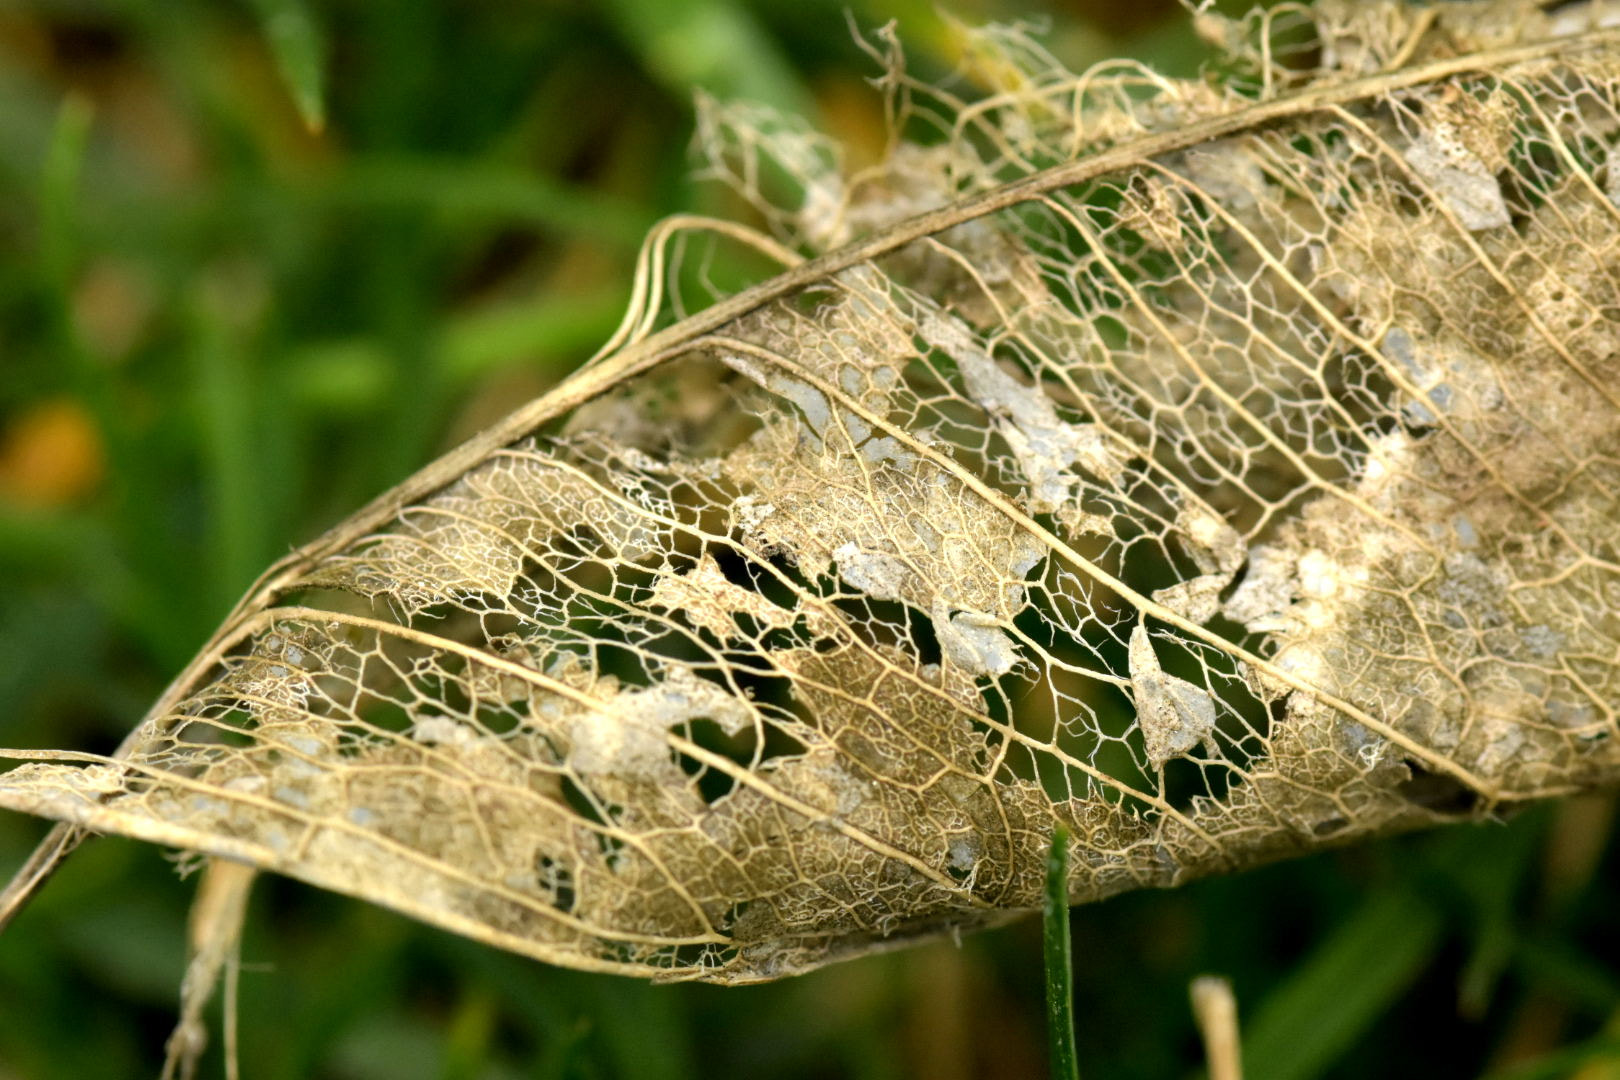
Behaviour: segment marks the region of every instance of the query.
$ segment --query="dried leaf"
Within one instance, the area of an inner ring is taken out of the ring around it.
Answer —
[[[46,753],[0,777],[0,806],[244,862],[383,904],[501,947],[577,968],[734,983],[765,979],[1041,906],[1046,840],[1060,827],[1073,837],[1068,893],[1075,903],[1581,789],[1620,778],[1620,551],[1620,199],[1620,46],[1615,32],[1507,2],[1483,5],[1324,4],[1315,10],[1319,68],[1285,68],[1261,35],[1299,32],[1268,18],[1200,23],[1227,50],[1233,83],[1175,82],[1126,65],[1072,77],[1011,31],[986,30],[979,47],[1002,90],[959,112],[944,141],[849,178],[837,174],[835,148],[759,109],[710,111],[703,126],[712,170],[769,210],[782,238],[817,257],[675,322],[689,301],[658,277],[674,226],[655,234],[627,329],[600,361],[272,568],[113,760]],[[949,113],[894,61],[886,81],[899,107]],[[731,227],[716,235],[789,258],[781,243]],[[803,188],[773,203],[758,178],[786,175]]]

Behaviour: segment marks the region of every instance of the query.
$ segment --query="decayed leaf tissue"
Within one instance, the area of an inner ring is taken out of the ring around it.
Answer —
[[[501,947],[576,968],[733,983],[760,980],[1039,907],[1043,856],[1056,824],[1073,833],[1072,900],[1177,883],[1375,834],[1492,812],[1620,779],[1620,36],[1602,5],[1340,3],[1237,22],[1196,16],[1221,52],[1209,78],[1178,83],[1126,62],[1074,75],[1013,31],[979,31],[974,55],[999,89],[971,104],[910,80],[891,39],[875,36],[893,109],[910,134],[880,167],[846,175],[836,147],[794,122],[743,106],[708,105],[701,129],[707,169],[759,204],[775,234],[686,219],[652,237],[624,332],[583,372],[272,568],[112,759],[43,751],[0,777],[0,806],[69,823],[9,894],[16,904],[80,830],[123,834],[272,870],[397,909]],[[742,245],[784,263],[782,275],[692,313],[667,270],[699,242]]]

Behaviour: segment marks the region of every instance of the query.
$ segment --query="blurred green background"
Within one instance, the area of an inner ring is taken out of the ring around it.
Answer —
[[[690,179],[693,90],[758,99],[807,114],[862,154],[882,144],[882,111],[844,15],[867,28],[897,16],[920,74],[951,72],[958,42],[929,0],[435,0],[244,0],[238,3],[65,1],[0,8],[0,745],[111,750],[261,568],[461,438],[562,377],[613,330],[641,233],[661,215],[680,210],[743,215],[732,198]],[[1081,1073],[1110,1079],[1195,1076],[1201,1058],[1185,993],[1191,977],[1213,971],[1235,982],[1252,1077],[1620,1077],[1620,927],[1612,796],[1528,811],[1511,823],[1407,838],[1073,912]],[[1038,922],[752,988],[659,987],[550,969],[288,881],[262,880],[250,911],[239,1021],[247,1077],[272,1078],[652,1077],[1028,1077],[1045,1073]],[[0,941],[0,1079],[155,1076],[180,981],[190,887],[155,849],[105,839],[86,846]],[[955,0],[962,19],[1045,16],[1052,50],[1075,69],[1117,53],[1190,74],[1200,53],[1174,0],[1077,0],[1044,8],[1002,0]],[[45,826],[0,815],[0,874],[19,864]],[[205,1068],[220,1075],[217,1034]]]

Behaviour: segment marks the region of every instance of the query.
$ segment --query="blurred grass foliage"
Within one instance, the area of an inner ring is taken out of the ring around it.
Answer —
[[[924,76],[951,72],[956,39],[930,0],[238,0],[61,0],[0,8],[0,745],[111,750],[261,567],[486,422],[560,378],[610,333],[626,296],[638,237],[660,215],[679,210],[738,215],[745,209],[689,179],[692,93],[747,96],[806,113],[861,154],[883,145],[882,115],[843,12],[865,27],[895,16]],[[1195,1076],[1199,1053],[1185,987],[1203,971],[1230,976],[1241,1005],[1251,1077],[1614,1077],[1620,1069],[1620,897],[1612,796],[1530,810],[1511,823],[1410,838],[1073,912],[1081,1074],[1122,1078]],[[751,989],[651,985],[550,969],[288,881],[264,880],[250,912],[239,1017],[244,1061],[252,1078],[1028,1077],[1045,1073],[1040,921]],[[179,985],[189,888],[151,848],[105,839],[85,847],[0,942],[0,1080],[154,1075]],[[1190,74],[1200,53],[1174,0],[1073,0],[1049,9],[1051,48],[1075,68],[1120,52]],[[0,872],[17,866],[44,826],[0,817]],[[1013,0],[955,0],[967,21],[1038,14]]]

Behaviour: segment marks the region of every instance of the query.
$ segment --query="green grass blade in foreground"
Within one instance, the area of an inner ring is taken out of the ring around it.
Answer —
[[[1376,895],[1367,902],[1325,942],[1262,1005],[1244,1039],[1245,1060],[1253,1076],[1276,1080],[1306,1080],[1321,1075],[1404,990],[1432,958],[1441,938],[1442,922],[1439,910],[1410,891],[1400,890]]]
[[[1047,863],[1047,875],[1043,909],[1045,982],[1051,1073],[1053,1080],[1078,1080],[1072,985],[1072,962],[1069,919],[1068,874],[1068,833],[1059,825],[1054,831]]]
[[[312,131],[323,130],[325,122],[324,68],[327,52],[324,34],[302,0],[256,0],[255,5],[261,18],[264,32],[272,57],[288,87],[303,123]]]
[[[225,611],[276,551],[266,543],[270,535],[266,491],[270,483],[258,445],[258,428],[265,421],[245,331],[234,323],[232,306],[243,302],[233,284],[224,275],[199,281],[186,306],[186,352],[190,361],[197,420],[201,431],[202,477],[207,495],[206,510],[213,594],[207,601],[215,611]]]

